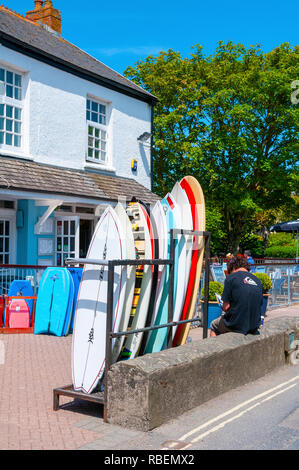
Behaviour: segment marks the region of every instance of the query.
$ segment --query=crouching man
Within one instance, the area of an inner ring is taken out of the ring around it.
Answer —
[[[262,284],[258,278],[249,272],[250,266],[245,258],[234,257],[227,265],[228,275],[224,284],[224,290],[222,295],[223,305],[222,309],[223,313],[220,317],[211,322],[210,329],[210,336],[216,336],[224,333],[233,332],[245,334],[257,334],[261,319],[261,307],[263,300],[263,289]]]

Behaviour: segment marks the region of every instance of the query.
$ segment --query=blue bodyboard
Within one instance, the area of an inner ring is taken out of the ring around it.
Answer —
[[[37,299],[36,308],[34,334],[52,334],[58,336],[64,336],[68,322],[67,317],[69,316],[70,306],[70,292],[72,288],[71,277],[66,268],[47,268],[44,273],[40,282]]]
[[[71,319],[73,310],[74,300],[74,283],[73,279],[71,275],[68,270],[68,273],[70,280],[69,299],[66,316],[65,317],[64,329],[63,330],[63,335],[66,336],[68,335],[70,331]]]
[[[74,323],[78,294],[83,271],[83,268],[79,268],[73,267],[75,268],[67,268],[70,273],[72,277],[74,285],[74,295],[73,306],[70,324],[69,331],[70,334],[73,331]]]

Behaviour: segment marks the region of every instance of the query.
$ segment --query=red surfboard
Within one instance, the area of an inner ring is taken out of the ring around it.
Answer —
[[[188,316],[188,312],[191,301],[193,296],[193,292],[197,269],[197,265],[199,256],[199,250],[197,246],[193,246],[189,279],[185,300],[180,320],[186,320]],[[184,189],[187,195],[191,208],[193,223],[193,230],[199,230],[199,220],[197,211],[196,206],[197,202],[194,194],[189,184],[184,177],[180,182],[181,187]],[[177,346],[182,344],[180,341],[185,325],[179,325],[176,332],[173,342],[173,346]],[[195,237],[192,239],[195,240]]]

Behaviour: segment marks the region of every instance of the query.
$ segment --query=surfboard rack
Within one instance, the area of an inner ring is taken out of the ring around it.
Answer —
[[[56,411],[59,409],[59,396],[63,395],[64,396],[72,397],[74,399],[78,399],[82,400],[96,403],[104,405],[104,393],[102,392],[95,392],[91,394],[86,394],[82,392],[75,391],[73,388],[73,385],[67,385],[67,386],[54,389],[53,392],[53,410]]]
[[[86,264],[108,267],[107,317],[106,332],[106,353],[104,377],[103,382],[105,391],[88,394],[74,391],[72,384],[65,387],[57,388],[53,390],[53,408],[56,412],[59,408],[59,396],[63,395],[84,400],[98,403],[104,405],[104,422],[108,422],[107,417],[108,387],[108,373],[113,363],[112,358],[112,339],[120,336],[144,332],[143,333],[162,328],[168,328],[167,337],[167,344],[168,348],[172,348],[172,327],[179,325],[201,321],[203,329],[203,338],[207,338],[208,332],[208,308],[209,286],[209,273],[210,269],[205,269],[204,294],[204,307],[202,321],[200,317],[193,317],[192,319],[177,321],[173,321],[174,276],[175,270],[175,240],[178,235],[192,235],[195,246],[198,242],[200,236],[203,240],[203,246],[196,247],[205,250],[205,255],[204,259],[205,267],[209,266],[210,258],[210,245],[211,233],[206,231],[197,231],[181,229],[170,229],[170,259],[146,259],[138,260],[134,259],[120,260],[107,260],[76,258],[70,258],[65,261],[66,265]],[[113,330],[113,295],[114,273],[116,266],[149,266],[169,265],[169,290],[168,313],[168,323],[161,325],[153,325],[138,329],[114,333]]]

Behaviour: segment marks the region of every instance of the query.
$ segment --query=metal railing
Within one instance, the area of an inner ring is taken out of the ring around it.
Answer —
[[[298,264],[298,260],[295,258],[254,258],[255,263],[256,265],[273,264],[285,264],[289,265]]]
[[[287,264],[291,265],[294,264],[298,264],[299,260],[295,258],[272,258],[268,257],[270,258],[254,258],[255,265],[274,264]],[[219,264],[227,263],[226,262],[226,258],[224,257],[216,257],[218,260]]]
[[[268,274],[272,282],[272,287],[269,291],[268,309],[275,308],[282,306],[290,306],[299,303],[299,263],[294,260],[294,262],[287,264],[281,260],[274,262],[274,259],[269,262],[261,264],[256,264],[251,266],[251,271],[253,274],[258,273],[264,273]],[[201,281],[201,288],[204,284],[204,269],[203,271]],[[199,300],[203,298],[199,289]]]
[[[10,265],[0,264],[0,295],[8,295],[9,290],[10,286],[14,280],[24,280],[30,281],[33,288],[34,295],[37,295],[39,283],[44,271],[47,267],[43,266],[19,265]]]
[[[299,303],[299,264],[291,263],[293,264],[270,264],[266,264],[254,266],[252,270],[253,273],[264,272],[270,276],[272,283],[272,288],[269,292],[268,308],[273,308],[281,306],[289,306],[296,303]]]
[[[269,275],[272,281],[272,288],[269,292],[268,308],[276,308],[280,306],[288,306],[299,303],[299,263],[294,260],[290,263],[286,265],[286,261],[270,259],[262,264],[255,264],[250,271],[255,272],[263,272]],[[11,283],[15,280],[29,280],[33,288],[34,295],[37,295],[39,283],[46,266],[16,265],[8,265],[0,264],[0,295],[8,294]],[[203,268],[200,285],[197,306],[202,298],[201,289],[204,285],[205,268]],[[195,315],[198,316],[198,308],[195,308]],[[198,324],[193,323],[194,326],[198,326]]]

